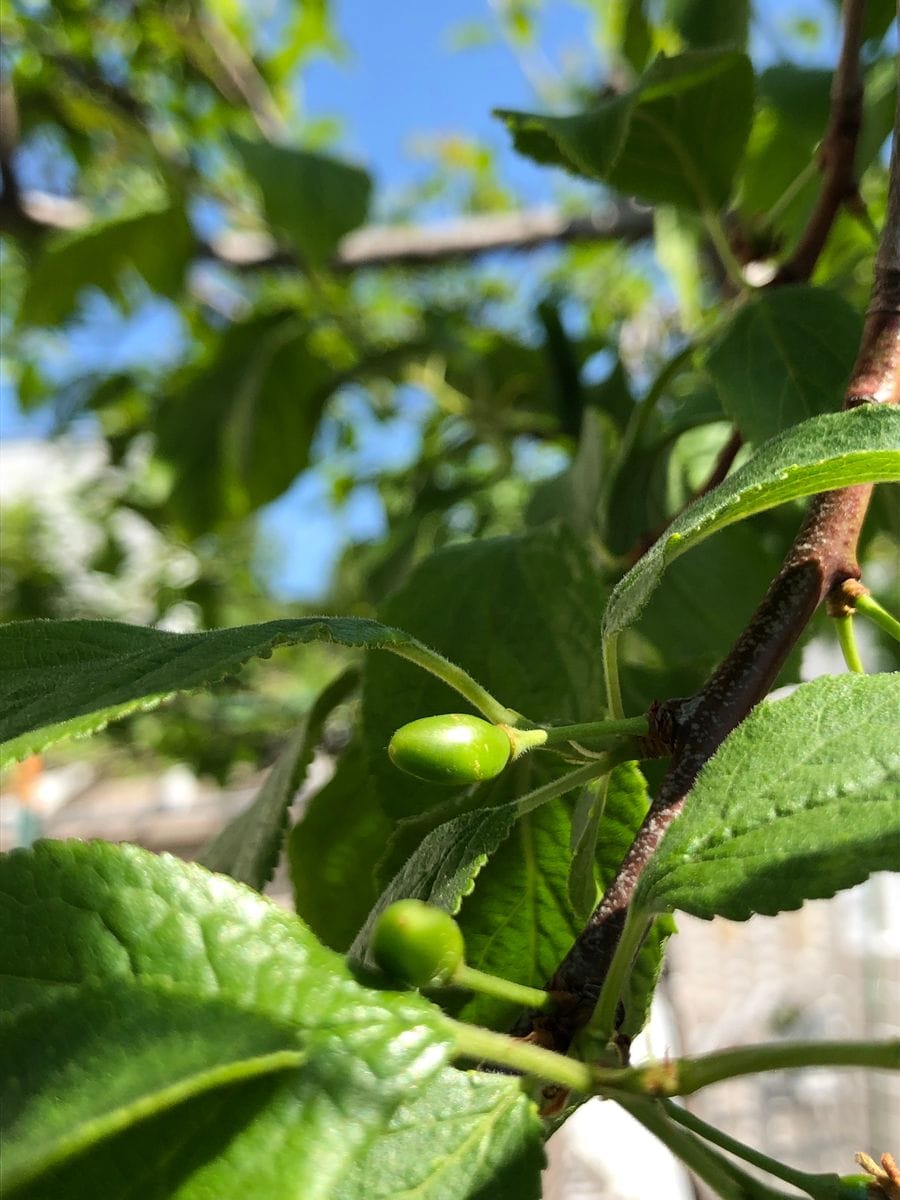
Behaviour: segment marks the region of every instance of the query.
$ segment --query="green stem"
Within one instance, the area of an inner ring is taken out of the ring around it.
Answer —
[[[391,644],[383,647],[416,664],[442,680],[461,695],[490,721],[494,723],[515,726],[522,720],[521,714],[505,707],[490,693],[463,669],[421,643]]]
[[[865,673],[865,669],[861,660],[856,640],[852,613],[834,616],[835,627],[839,644],[846,664],[850,672]]]
[[[500,725],[508,735],[512,749],[510,761],[514,761],[529,751],[545,745],[548,739],[546,730],[542,728],[530,729],[519,729],[508,724]]]
[[[604,474],[598,511],[607,512],[612,491],[618,477],[634,447],[642,437],[647,426],[667,390],[672,379],[693,356],[696,347],[692,344],[684,348],[663,366],[643,399],[633,407],[610,469]]]
[[[603,639],[603,662],[606,690],[607,706],[612,718],[624,721],[625,717],[621,693],[617,652],[617,646],[618,634]]]
[[[452,985],[468,989],[474,992],[535,1010],[548,1011],[554,1006],[551,996],[545,991],[492,975],[462,963],[455,972],[451,981]]]
[[[641,402],[635,405],[625,429],[613,469],[618,470],[642,436],[659,403],[665,394],[672,379],[693,356],[695,349],[695,345],[689,345],[683,349],[664,365]]]
[[[715,211],[708,210],[703,213],[704,224],[708,234],[730,280],[740,291],[745,293],[749,286],[741,265],[734,254],[719,216]]]
[[[840,1200],[842,1189],[841,1179],[836,1173],[822,1174],[812,1174],[795,1169],[739,1141],[670,1100],[662,1100],[661,1104],[669,1118],[714,1144],[773,1176],[804,1191],[815,1200]]]
[[[794,198],[810,179],[817,176],[820,169],[817,161],[814,156],[794,178],[772,205],[763,219],[764,225],[773,226]]]
[[[651,1132],[699,1178],[725,1200],[788,1200],[785,1195],[754,1179],[693,1135],[673,1124],[659,1104],[653,1101],[616,1097],[617,1102],[638,1121]]]
[[[446,1022],[454,1038],[456,1055],[479,1060],[486,1060],[523,1074],[532,1075],[582,1093],[590,1091],[593,1083],[593,1070],[589,1065],[535,1045],[491,1030],[446,1018]]]
[[[855,610],[877,625],[895,639],[900,641],[900,622],[890,612],[885,609],[869,594],[862,594],[853,599]]]
[[[596,1088],[601,1091],[624,1091],[656,1096],[688,1095],[717,1082],[749,1074],[802,1067],[831,1066],[861,1067],[888,1070],[900,1070],[900,1039],[890,1041],[867,1043],[855,1042],[790,1042],[763,1044],[724,1050],[693,1058],[678,1059],[621,1069],[596,1068]]]
[[[641,946],[652,918],[645,913],[635,913],[634,909],[629,909],[620,939],[615,951],[603,984],[597,1004],[589,1025],[590,1036],[604,1047],[609,1041],[613,1032],[618,1004],[634,960]]]
[[[649,731],[649,724],[646,717],[626,718],[563,726],[549,727],[545,729],[547,736],[544,744],[549,745],[565,741],[588,740],[618,736],[645,736]]]
[[[608,773],[614,764],[606,755],[582,766],[536,789],[515,801],[516,812],[519,816],[523,816],[551,800]]]

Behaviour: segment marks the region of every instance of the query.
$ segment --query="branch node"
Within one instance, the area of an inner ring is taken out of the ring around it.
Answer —
[[[830,590],[826,599],[826,611],[831,618],[842,618],[852,615],[855,611],[856,601],[860,596],[869,594],[869,590],[857,579],[850,577],[835,582]]]

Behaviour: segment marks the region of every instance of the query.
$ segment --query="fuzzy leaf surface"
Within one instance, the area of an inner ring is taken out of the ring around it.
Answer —
[[[0,626],[0,766],[15,761],[66,737],[86,735],[135,710],[153,707],[176,692],[205,688],[234,673],[254,657],[268,657],[274,648],[319,640],[364,649],[392,649],[399,653],[422,644],[402,631],[368,619],[310,617],[184,634],[114,622],[83,620],[18,622]]]
[[[4,1105],[4,1120],[26,1115],[18,1179],[26,1197],[162,1197],[176,1193],[188,1200],[243,1191],[266,1200],[286,1200],[300,1193],[314,1200],[356,1196],[362,1163],[374,1164],[379,1138],[401,1136],[422,1166],[422,1195],[467,1197],[505,1172],[530,1196],[537,1196],[538,1131],[533,1109],[513,1079],[469,1088],[458,1081],[477,1080],[445,1065],[454,1041],[441,1013],[415,994],[373,991],[356,982],[342,959],[319,944],[301,922],[239,884],[198,867],[131,847],[92,843],[39,843],[33,850],[10,853],[0,866],[0,952],[3,975],[19,981],[9,1022],[13,1035],[51,1012],[60,1035],[50,1034],[49,1052],[28,1059],[12,1109]],[[449,1090],[456,1093],[456,1127],[436,1147],[432,1130]],[[471,1147],[474,1176],[461,1169],[448,1187],[444,1160],[455,1156],[467,1165]],[[496,1122],[504,1149],[492,1158],[485,1138]],[[390,1186],[372,1166],[372,1195],[388,1195]],[[153,1087],[135,1104],[135,1070]],[[111,997],[92,1018],[90,1000],[99,988]],[[246,1080],[248,1061],[270,1074]],[[93,1069],[98,1055],[107,1055],[102,1075]],[[196,1087],[178,1091],[186,1076]],[[24,1044],[15,1053],[34,1056]]]
[[[870,676],[850,674],[819,679],[801,686],[785,700],[760,704],[723,744],[701,772],[680,816],[674,821],[640,880],[635,906],[655,913],[678,909],[706,919],[718,915],[737,920],[798,908],[804,900],[831,896],[866,879],[874,871],[900,869],[900,674]]]

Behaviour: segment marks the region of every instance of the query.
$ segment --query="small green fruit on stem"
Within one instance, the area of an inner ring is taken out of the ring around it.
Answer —
[[[387,973],[415,987],[439,986],[449,982],[464,959],[464,939],[458,925],[446,911],[415,899],[404,899],[391,904],[380,916],[375,924],[371,945],[372,955],[377,965]]]
[[[426,782],[462,785],[489,780],[500,774],[510,760],[512,749],[510,737],[503,726],[494,725],[476,716],[465,714],[449,714],[419,719],[403,726],[395,732],[389,744],[388,752],[394,764],[403,771]]]
[[[464,939],[458,924],[444,909],[411,898],[392,903],[375,922],[371,944],[371,953],[376,964],[387,973],[413,986],[423,988],[453,985],[520,1006],[547,1010],[553,1003],[546,992],[491,975],[469,966],[464,960]]]

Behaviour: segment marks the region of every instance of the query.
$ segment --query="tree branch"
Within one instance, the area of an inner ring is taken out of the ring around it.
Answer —
[[[366,226],[343,238],[332,266],[338,271],[351,271],[371,267],[436,265],[453,260],[462,260],[501,250],[522,251],[546,244],[580,241],[636,241],[648,237],[653,230],[652,214],[624,201],[589,214],[567,218],[551,208],[467,217],[435,226]],[[229,231],[209,241],[198,241],[195,253],[230,269],[297,268],[297,258],[267,233],[241,233]],[[21,195],[21,212],[34,232],[84,229],[92,222],[89,208],[79,200],[29,190]],[[7,217],[0,221],[1,232],[16,232]]]
[[[558,1006],[555,1015],[525,1014],[514,1032],[561,1053],[590,1018],[624,927],[626,914],[641,874],[670,824],[677,817],[700,770],[732,730],[766,694],[819,603],[850,579],[859,579],[856,546],[872,490],[870,484],[826,492],[812,499],[805,521],[762,602],[724,661],[696,696],[657,704],[651,714],[655,735],[673,749],[670,766],[659,791],[618,872],[589,922],[547,986]],[[844,410],[866,403],[900,404],[900,128],[899,109],[891,163],[888,213],[875,264],[875,277],[858,356],[844,397]],[[848,44],[858,53],[859,0],[847,0],[840,78],[852,81],[856,77],[848,62]],[[845,148],[840,164],[833,160],[822,189],[831,196],[828,229],[840,207],[832,202],[840,189],[830,171],[843,172],[845,160],[853,161],[853,147]],[[836,85],[833,104],[843,112],[847,94]],[[824,220],[810,222],[820,240],[816,256],[824,244]],[[833,113],[828,130],[840,123]],[[815,259],[803,266],[810,271]]]
[[[288,126],[277,105],[262,74],[251,56],[224,23],[215,20],[208,14],[191,15],[182,25],[181,32],[185,49],[194,60],[195,64],[229,103],[246,106],[263,136],[270,141],[283,141],[289,133]]]
[[[830,116],[819,152],[824,179],[815,207],[792,256],[780,268],[773,281],[777,284],[803,281],[809,278],[840,209],[847,203],[861,204],[855,172],[856,149],[862,121],[863,88],[859,68],[859,60],[866,0],[844,0],[842,45],[832,81]]]

